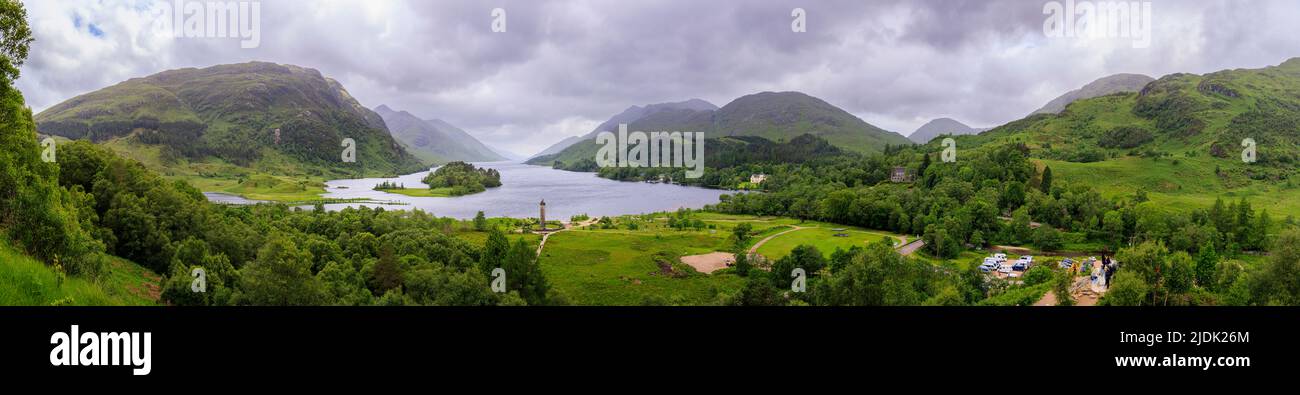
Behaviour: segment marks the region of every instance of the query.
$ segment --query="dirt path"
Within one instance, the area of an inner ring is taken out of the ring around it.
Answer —
[[[810,228],[797,226],[792,225],[794,228],[787,230],[774,234],[763,239],[758,242],[749,250],[749,254],[757,254],[757,250],[764,244],[772,239],[787,233]]]
[[[599,221],[600,217],[596,218],[589,218],[587,221],[576,224],[571,223],[565,224],[565,228],[551,232],[543,234],[542,238],[537,249],[536,254],[540,257],[545,244],[551,235],[579,227],[583,227],[591,225]]]
[[[1073,297],[1076,306],[1083,307],[1096,306],[1099,301],[1099,297],[1094,294],[1090,295],[1080,295]],[[1058,302],[1054,292],[1049,290],[1041,299],[1033,304],[1033,306],[1056,306]]]
[[[1071,288],[1071,296],[1075,306],[1096,306],[1105,291],[1099,291],[1093,287],[1089,276],[1080,276],[1075,279],[1075,283]],[[1033,306],[1056,306],[1058,302],[1058,298],[1052,289],[1045,293],[1041,299],[1033,304]]]
[[[1044,295],[1041,299],[1033,304],[1033,306],[1057,306],[1057,299],[1053,291],[1050,290],[1044,294]]]

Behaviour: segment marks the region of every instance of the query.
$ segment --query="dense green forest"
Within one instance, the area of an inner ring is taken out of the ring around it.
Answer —
[[[428,185],[430,189],[450,188],[450,196],[459,196],[482,192],[489,188],[501,187],[500,174],[496,169],[479,169],[470,164],[463,162],[452,162],[438,168],[425,177],[422,182]]]
[[[361,208],[329,213],[322,209],[302,210],[283,205],[227,206],[210,204],[199,192],[182,182],[167,182],[138,164],[90,143],[81,141],[60,146],[58,166],[47,185],[68,198],[62,207],[51,208],[47,217],[61,220],[12,228],[21,241],[30,241],[27,232],[43,235],[61,234],[50,226],[76,227],[57,244],[23,243],[29,246],[51,245],[55,251],[32,251],[64,265],[70,273],[91,277],[102,274],[105,253],[126,258],[167,276],[162,295],[168,303],[183,305],[324,305],[409,304],[452,305],[548,304],[545,282],[538,273],[533,247],[521,240],[511,246],[499,230],[493,230],[485,246],[473,245],[449,235],[458,221],[416,212]],[[499,266],[511,273],[510,293],[491,293],[488,274]],[[201,267],[206,273],[207,293],[191,292],[192,269]]]

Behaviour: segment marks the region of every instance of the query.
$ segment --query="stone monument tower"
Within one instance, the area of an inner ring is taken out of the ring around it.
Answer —
[[[546,204],[544,198],[540,203],[540,221],[541,231],[546,231],[546,221],[545,212]]]

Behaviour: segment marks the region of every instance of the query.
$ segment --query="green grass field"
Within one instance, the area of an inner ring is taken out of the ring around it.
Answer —
[[[948,259],[943,259],[932,256],[923,249],[914,253],[911,257],[927,262],[936,266],[945,267],[960,271],[976,267],[982,262],[984,258],[992,254],[982,251],[963,250],[956,258]]]
[[[262,160],[250,167],[242,167],[214,158],[197,161],[180,159],[164,164],[160,146],[128,143],[126,139],[115,139],[102,144],[121,156],[135,160],[170,180],[181,180],[204,192],[217,192],[244,197],[248,199],[281,202],[300,202],[318,200],[325,191],[326,176],[287,176],[281,174],[303,174],[320,173],[320,170],[304,169],[296,162],[285,159],[282,155],[268,149]]]
[[[110,271],[97,280],[73,276],[62,276],[50,267],[27,256],[0,241],[0,305],[13,306],[79,305],[102,306],[139,306],[156,305],[159,291],[159,277],[146,269],[119,258],[111,258]]]
[[[680,278],[664,274],[654,259],[655,253],[663,253],[675,262],[679,256],[707,253],[726,249],[727,238],[705,231],[678,231],[572,230],[551,235],[539,259],[543,270],[551,286],[563,294],[574,305],[638,305],[647,300],[658,300],[672,304],[691,305],[708,304],[721,292],[733,293],[742,286],[744,279],[726,271],[707,274],[695,272],[680,264],[673,265],[674,269],[684,273]]]
[[[812,245],[822,252],[828,258],[837,248],[846,250],[854,246],[864,247],[868,244],[893,237],[883,233],[868,232],[844,227],[842,231],[832,230],[837,228],[818,227],[798,230],[783,234],[765,243],[758,249],[758,253],[771,260],[777,260],[787,255],[796,247],[800,245]],[[837,237],[836,234],[847,234],[849,237]],[[890,242],[896,243],[897,239]]]
[[[815,222],[801,222],[797,219],[708,213],[692,213],[690,218],[701,220],[708,226],[704,229],[678,230],[667,227],[667,214],[618,217],[616,229],[599,229],[595,226],[562,232],[550,236],[539,260],[550,284],[575,305],[638,305],[647,300],[676,305],[700,305],[716,302],[720,294],[733,294],[743,286],[745,279],[725,269],[709,274],[699,273],[678,261],[681,256],[734,251],[733,229],[740,224],[750,224],[753,232],[746,249],[765,237],[788,230],[793,226],[814,227],[785,234],[764,245],[759,252],[780,258],[800,244],[813,244],[828,255],[838,246],[844,247],[896,237],[890,233]],[[655,257],[671,263],[676,276],[665,274]],[[844,228],[852,237],[842,238],[834,237],[834,228]]]

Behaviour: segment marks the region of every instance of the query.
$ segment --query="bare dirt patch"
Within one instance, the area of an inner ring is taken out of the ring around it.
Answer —
[[[692,267],[697,271],[703,273],[710,274],[715,271],[726,268],[735,261],[735,257],[733,253],[719,252],[704,254],[700,255],[684,256],[680,258],[681,262]]]
[[[1070,287],[1071,297],[1075,306],[1096,306],[1105,292],[1092,284],[1090,277],[1084,276],[1075,277],[1075,283]],[[1058,304],[1058,299],[1053,290],[1049,290],[1043,296],[1034,306],[1054,306]]]

